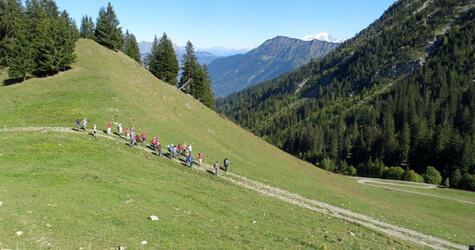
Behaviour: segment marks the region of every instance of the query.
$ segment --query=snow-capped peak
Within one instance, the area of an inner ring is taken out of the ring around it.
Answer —
[[[314,40],[317,39],[317,40],[331,42],[338,43],[343,41],[343,39],[339,39],[335,38],[327,32],[320,32],[314,35],[307,35],[303,37],[303,40],[308,41]]]

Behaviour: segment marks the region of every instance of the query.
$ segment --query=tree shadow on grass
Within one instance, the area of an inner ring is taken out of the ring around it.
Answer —
[[[3,80],[3,84],[4,86],[8,86],[20,83],[31,78],[32,77],[28,77],[24,79],[22,78],[11,78]]]

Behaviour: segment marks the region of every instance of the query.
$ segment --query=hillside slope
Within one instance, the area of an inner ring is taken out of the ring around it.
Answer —
[[[222,97],[273,78],[288,72],[308,62],[313,59],[320,58],[336,48],[340,44],[317,40],[306,41],[282,36],[279,36],[266,41],[258,47],[245,54],[241,54],[228,57],[215,59],[209,66],[209,71],[212,81],[212,88],[217,96]]]
[[[239,245],[284,248],[291,246],[308,245],[319,247],[327,243],[333,247],[380,248],[392,243],[368,230],[333,219],[328,223],[336,228],[324,229],[326,221],[310,212],[287,206],[291,211],[274,208],[282,204],[240,189],[218,180],[214,182],[212,177],[185,169],[172,162],[159,160],[146,154],[136,159],[135,150],[120,144],[98,141],[96,146],[91,140],[44,133],[28,135],[14,133],[0,135],[5,146],[0,153],[1,181],[0,188],[5,206],[10,202],[7,213],[0,208],[0,218],[8,221],[9,227],[2,227],[2,235],[8,235],[8,243],[15,242],[14,230],[21,230],[23,214],[29,211],[25,206],[37,201],[35,197],[54,200],[50,204],[66,204],[53,214],[59,219],[65,214],[73,214],[79,209],[92,213],[86,205],[105,208],[100,214],[103,219],[93,226],[96,233],[102,222],[115,224],[104,236],[99,237],[100,246],[111,246],[113,239],[124,238],[126,242],[139,242],[142,234],[152,238],[154,227],[141,229],[138,223],[155,210],[173,209],[173,205],[167,206],[165,201],[152,199],[164,194],[164,199],[171,200],[181,197],[178,208],[188,207],[202,211],[193,221],[185,220],[181,225],[191,225],[189,229],[164,226],[165,233],[153,238],[168,247],[186,248],[195,243],[210,247],[216,246],[205,234],[218,231],[224,222],[241,236],[230,237],[223,234],[220,239],[223,248]],[[163,143],[193,143],[194,152],[203,151],[208,164],[226,157],[231,158],[233,173],[315,199],[367,215],[382,221],[406,227],[455,242],[469,244],[474,230],[473,205],[435,197],[423,197],[415,193],[389,191],[360,184],[355,180],[320,170],[283,152],[216,114],[189,96],[158,80],[125,55],[108,50],[88,40],[80,40],[77,45],[78,60],[70,71],[48,78],[32,79],[20,84],[0,87],[0,127],[51,126],[72,127],[76,118],[85,117],[103,128],[108,121],[121,122],[127,127],[134,125],[138,131],[147,131],[149,136],[159,135]],[[137,191],[140,185],[140,200],[151,200],[140,214],[135,214],[131,224],[124,221],[128,214],[115,204],[129,200],[124,194]],[[259,227],[238,233],[242,225],[250,222],[258,214],[267,216],[272,210],[279,219],[268,219],[268,227]],[[87,214],[78,218],[78,232],[70,223],[54,234],[64,241],[68,239],[60,236],[63,229],[75,237],[88,228],[93,220],[81,222],[85,218],[89,218]],[[458,196],[466,200],[475,200],[473,194],[455,190],[438,190],[440,196]],[[332,235],[350,235],[346,230],[356,233],[359,237],[350,237],[341,242],[334,238],[326,240],[318,227]],[[236,209],[246,211],[231,220],[227,207],[240,204]],[[84,176],[88,182],[69,185],[83,171],[91,174]],[[72,192],[69,197],[53,199],[62,190]],[[177,242],[176,235],[186,235],[189,240]],[[75,197],[84,197],[84,202],[69,203]],[[94,233],[84,238],[84,242],[97,239]],[[230,200],[221,200],[233,193],[240,197]],[[40,219],[53,211],[47,210],[36,218],[45,225]],[[194,231],[201,232],[202,227],[206,228],[203,234],[189,236]],[[55,166],[65,166],[65,171],[56,172]],[[307,242],[304,235],[319,236]],[[106,212],[110,209],[116,216],[108,218]],[[97,200],[89,195],[99,191]],[[316,226],[307,231],[308,222]],[[113,230],[121,232],[112,238]],[[288,217],[288,213],[296,213],[296,217]],[[210,225],[200,223],[210,219]],[[74,185],[85,185],[80,190]],[[75,209],[75,203],[84,205]],[[95,185],[96,180],[105,186]],[[285,226],[275,221],[285,221]],[[262,239],[252,235],[267,236]],[[18,194],[12,190],[24,190]],[[46,184],[53,186],[44,190]],[[143,233],[137,236],[137,230]],[[32,199],[24,200],[29,195]]]
[[[435,166],[445,179],[449,178],[453,187],[475,190],[475,123],[474,54],[475,8],[473,1],[421,1],[398,1],[392,6],[374,23],[321,60],[310,63],[291,73],[232,96],[218,103],[221,110],[235,121],[290,153],[334,171],[351,172],[339,169],[339,165],[353,165],[361,175],[383,178],[385,166],[406,166],[422,175],[428,166]],[[333,160],[337,165],[321,163],[329,159]]]

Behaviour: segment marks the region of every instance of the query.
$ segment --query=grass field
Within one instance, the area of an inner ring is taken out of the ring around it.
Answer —
[[[73,126],[75,119],[86,117],[103,128],[108,121],[120,122],[127,126],[135,125],[138,131],[146,130],[149,136],[159,135],[163,143],[193,143],[194,152],[203,151],[208,162],[231,158],[232,171],[247,177],[338,206],[369,215],[384,221],[463,244],[475,243],[475,206],[414,194],[392,191],[359,184],[355,180],[318,169],[283,152],[250,134],[167,84],[159,81],[126,56],[103,48],[88,40],[79,40],[77,48],[78,60],[70,71],[48,78],[32,79],[20,84],[0,87],[0,126],[14,127],[21,126]],[[65,166],[73,167],[78,173],[89,171],[88,166],[101,159],[91,158],[91,164],[83,164],[89,159],[69,157],[70,150],[65,150]],[[262,199],[262,206],[289,207],[278,202],[262,198],[246,191],[241,204],[251,204],[254,199]],[[298,222],[308,226],[320,217],[307,211],[301,211]],[[474,193],[441,189],[429,191],[447,195],[461,195],[471,200],[475,199]],[[182,172],[197,176],[191,172],[180,170],[179,174],[165,176],[178,186],[187,185],[188,178],[182,179]],[[0,167],[18,169],[20,163],[10,158],[0,157]],[[11,144],[9,150],[20,152],[29,138],[18,134],[18,143]],[[121,158],[103,156],[110,163],[103,165],[104,171],[112,171],[114,164],[122,164]],[[133,184],[128,187],[126,181],[136,182],[137,178],[131,178],[127,172],[118,177],[129,190],[135,190]],[[209,177],[199,175],[200,185],[218,185]],[[259,246],[272,248],[271,241],[260,238],[252,241]],[[212,199],[218,210],[231,205],[227,202],[218,202],[218,196]],[[97,185],[89,190],[85,189],[84,193],[100,193],[103,186]],[[14,187],[0,184],[1,193],[11,193]],[[50,158],[43,158],[37,166],[50,167]],[[149,163],[129,162],[132,167],[144,168]],[[211,239],[199,234],[193,241],[207,242]],[[40,187],[25,181],[25,191]],[[282,212],[281,220],[287,220],[291,213]],[[208,228],[215,231],[221,226],[218,222]],[[190,197],[182,198],[182,204],[193,201]],[[325,225],[339,226],[335,219]],[[220,182],[220,187],[238,190]],[[56,196],[54,189],[49,189],[48,195]],[[15,182],[15,176],[9,176],[10,182]],[[48,152],[52,158],[56,151],[52,150]],[[177,194],[187,188],[172,191]],[[2,170],[0,178],[7,178]],[[387,240],[379,239],[382,246]],[[86,148],[91,144],[82,144]]]
[[[141,246],[140,242],[146,239],[148,248],[172,248],[185,249],[197,247],[223,248],[321,248],[325,245],[330,248],[376,249],[382,244],[389,248],[399,249],[413,246],[397,242],[365,229],[319,214],[276,201],[225,183],[211,175],[194,171],[171,161],[151,156],[128,146],[101,138],[95,140],[86,135],[49,133],[27,133],[20,136],[10,133],[2,135],[3,143],[0,160],[0,200],[4,202],[0,208],[0,247],[24,249],[28,248],[49,247],[67,249],[103,249],[121,245],[133,249]],[[153,214],[159,216],[159,222],[152,222],[146,218]],[[24,233],[20,236],[16,235],[17,230]]]

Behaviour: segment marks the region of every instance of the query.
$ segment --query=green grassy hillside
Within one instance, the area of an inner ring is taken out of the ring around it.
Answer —
[[[266,198],[215,179],[205,173],[190,171],[173,162],[136,156],[135,151],[123,145],[62,135],[0,133],[2,144],[0,162],[0,199],[5,203],[0,209],[0,222],[9,226],[0,228],[0,247],[16,245],[35,246],[36,240],[26,241],[15,236],[15,231],[26,226],[36,239],[43,237],[50,238],[56,246],[67,245],[80,246],[92,241],[100,247],[123,243],[132,246],[143,239],[170,248],[188,248],[195,244],[212,247],[300,248],[320,247],[324,244],[362,248],[369,247],[379,248],[395,242],[368,230]],[[31,80],[18,84],[0,87],[0,127],[39,126],[73,126],[75,119],[85,117],[102,128],[109,120],[122,123],[127,127],[134,125],[138,131],[146,130],[149,136],[159,135],[163,143],[193,143],[195,152],[204,152],[206,162],[231,158],[232,171],[243,176],[374,217],[381,220],[463,244],[471,243],[475,229],[475,206],[443,199],[383,189],[360,184],[353,179],[320,170],[283,152],[235,125],[174,88],[158,80],[125,55],[108,50],[89,40],[80,40],[77,45],[77,62],[70,71],[51,77]],[[469,192],[439,190],[439,194],[450,196],[454,193],[473,201],[475,194]],[[163,219],[158,226],[147,221],[145,217],[156,212]],[[359,235],[341,243],[336,236],[356,231]],[[130,198],[138,202],[132,205],[124,204]],[[268,225],[261,225],[260,219],[274,216],[265,220]],[[321,230],[333,236],[327,240]],[[42,227],[46,223],[53,225],[50,229]]]

